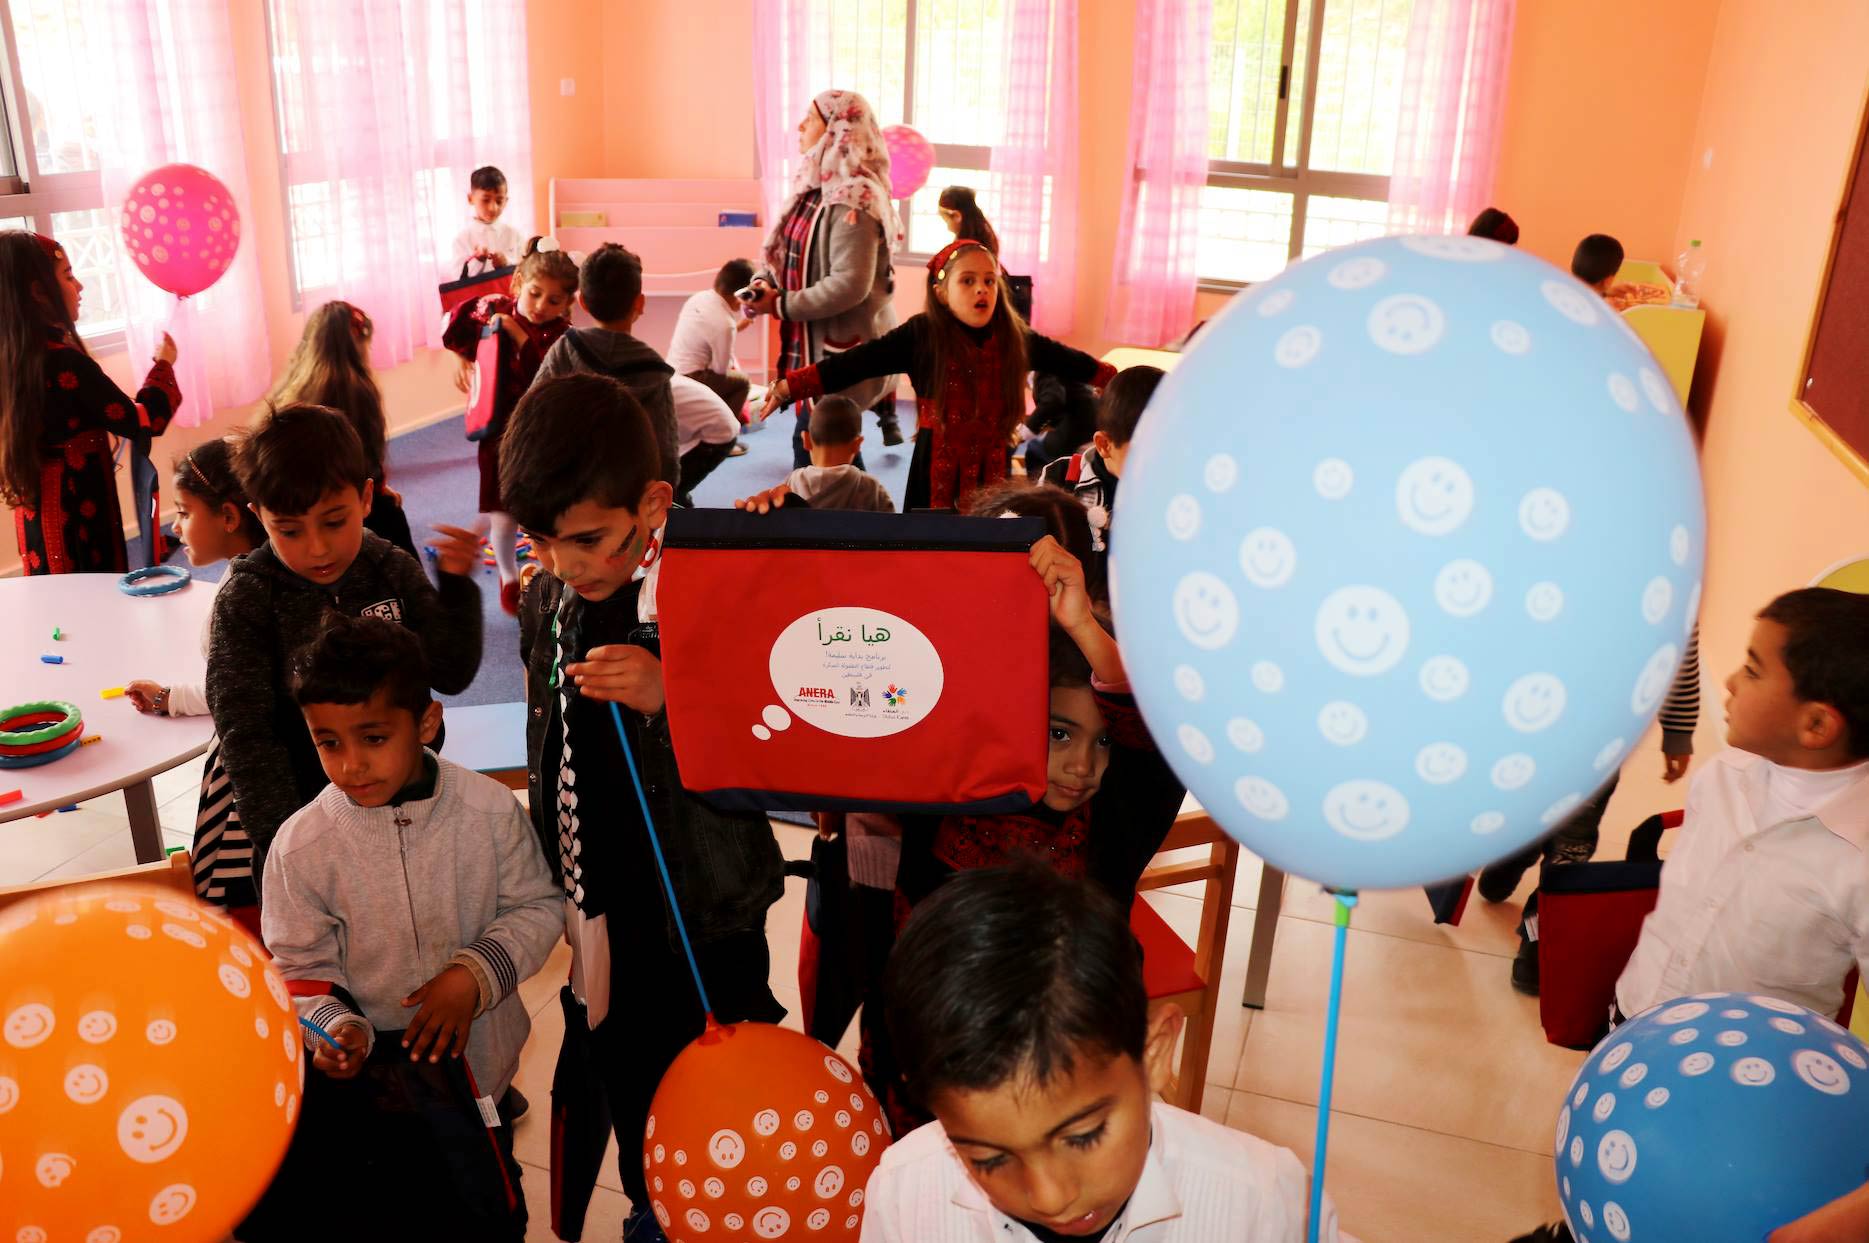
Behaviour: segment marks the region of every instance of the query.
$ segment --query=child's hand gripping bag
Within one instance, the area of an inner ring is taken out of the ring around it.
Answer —
[[[674,510],[667,523],[657,596],[669,728],[684,786],[720,806],[796,810],[1007,811],[1029,808],[1045,792],[1049,711],[1048,610],[1043,584],[1029,566],[1029,548],[1047,532],[1041,519],[878,514],[788,509],[762,516],[731,510]]]
[[[483,329],[477,346],[470,388],[464,413],[465,436],[470,441],[479,441],[487,436],[492,427],[499,397],[503,332],[490,325]]]

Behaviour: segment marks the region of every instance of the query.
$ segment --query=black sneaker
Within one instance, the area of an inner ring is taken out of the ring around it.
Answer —
[[[667,1243],[666,1237],[653,1213],[648,1208],[631,1212],[624,1222],[622,1232],[623,1243]]]
[[[1511,967],[1511,984],[1516,991],[1535,998],[1540,993],[1540,967],[1537,942],[1521,938],[1521,945]]]
[[[886,420],[881,420],[882,443],[886,447],[898,446],[904,443],[905,439],[898,420],[892,417]]]
[[[1515,860],[1510,859],[1489,866],[1481,871],[1476,886],[1479,895],[1488,903],[1500,903],[1510,898],[1523,878],[1526,866],[1515,866]]]
[[[511,1123],[515,1123],[526,1115],[529,1109],[529,1101],[516,1087],[509,1085],[501,1101],[501,1108]]]

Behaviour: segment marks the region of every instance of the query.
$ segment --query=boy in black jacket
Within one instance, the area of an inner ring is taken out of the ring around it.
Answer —
[[[267,412],[238,444],[234,468],[268,536],[267,544],[233,561],[214,605],[205,690],[243,826],[254,841],[253,877],[261,877],[265,852],[284,821],[314,798],[328,781],[287,683],[289,655],[315,638],[327,613],[380,617],[406,625],[422,639],[435,691],[452,694],[466,689],[477,672],[482,650],[482,616],[478,589],[470,576],[479,558],[479,537],[458,527],[437,527],[438,590],[415,559],[362,527],[374,498],[363,447],[348,418],[325,407],[297,403]]]

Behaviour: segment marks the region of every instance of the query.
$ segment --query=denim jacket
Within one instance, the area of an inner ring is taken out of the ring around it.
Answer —
[[[738,932],[762,929],[766,911],[783,892],[783,860],[768,819],[758,813],[721,811],[683,789],[664,711],[649,717],[625,709],[623,715],[668,866],[690,934],[697,943],[711,943]],[[559,697],[552,684],[557,648],[551,621],[561,601],[564,585],[551,574],[540,573],[525,587],[520,610],[521,654],[526,664],[528,781],[531,820],[555,880],[562,881],[556,823],[556,768],[547,770],[545,757],[558,755],[564,729]],[[667,921],[671,948],[679,945],[672,918]],[[634,584],[624,589],[633,598],[641,586]]]

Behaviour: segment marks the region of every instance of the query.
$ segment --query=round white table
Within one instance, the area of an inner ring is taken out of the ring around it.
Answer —
[[[202,632],[214,598],[211,584],[195,582],[169,595],[135,599],[120,592],[116,574],[68,574],[0,579],[0,660],[7,667],[0,679],[0,709],[40,700],[64,700],[76,704],[84,717],[84,733],[100,739],[50,764],[27,768],[0,768],[0,799],[17,789],[23,796],[0,805],[0,824],[122,790],[137,860],[150,863],[163,857],[163,844],[151,778],[205,752],[213,728],[210,717],[149,716],[138,712],[128,697],[101,699],[100,692],[142,678],[165,683],[198,682],[203,678]],[[63,656],[63,664],[42,663],[41,655]],[[52,639],[55,626],[64,636],[61,642]]]

